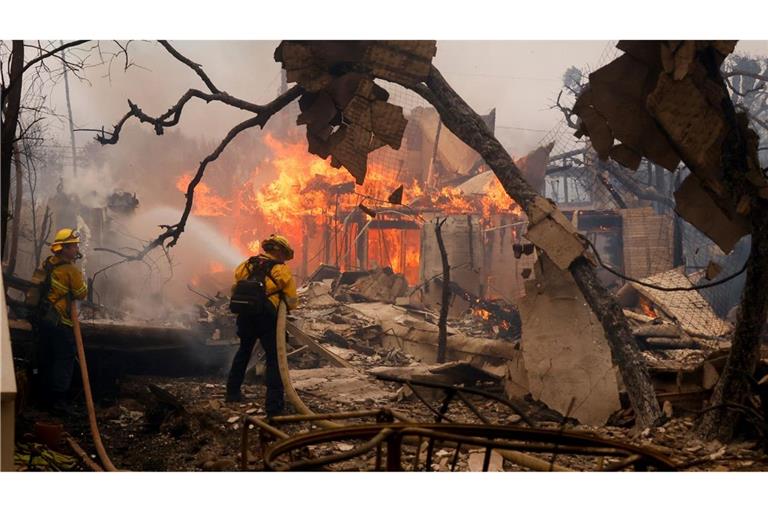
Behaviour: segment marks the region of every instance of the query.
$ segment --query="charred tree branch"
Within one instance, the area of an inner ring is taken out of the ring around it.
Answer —
[[[59,46],[53,49],[40,54],[39,56],[29,61],[24,67],[24,71],[28,70],[31,67],[47,58],[63,51],[69,48],[81,45],[88,42],[90,40],[75,40],[67,43],[63,43]]]
[[[21,71],[22,74],[36,64],[51,56],[52,56],[66,49],[86,43],[89,40],[76,40],[60,45],[60,46],[46,52],[31,60],[26,64],[23,67]],[[12,76],[6,89],[11,89],[15,84],[15,80]],[[15,46],[14,48],[14,54],[16,51]],[[23,57],[23,51],[22,53],[22,59]]]
[[[14,202],[13,225],[11,232],[10,246],[8,255],[6,272],[12,276],[15,270],[18,252],[18,242],[20,229],[22,198],[22,168],[20,154],[18,144],[14,142],[13,147],[15,170],[15,187]]]
[[[552,108],[556,108],[560,110],[564,117],[568,126],[576,131],[579,128],[578,123],[573,121],[572,119],[574,115],[573,111],[560,103],[560,102],[563,91],[561,90],[558,95],[555,106]],[[574,94],[578,94],[577,93],[569,88]]]
[[[644,186],[639,183],[621,170],[615,162],[607,162],[604,168],[607,172],[624,186],[628,190],[633,193],[636,197],[640,199],[653,201],[668,207],[674,209],[675,205],[674,201],[670,198],[661,194],[653,188]]]
[[[256,114],[265,118],[265,122],[275,113],[299,96],[304,90],[299,86],[294,86],[271,102],[265,105],[258,105],[233,97],[226,93],[222,92],[211,94],[195,89],[190,89],[171,107],[163,114],[157,117],[149,116],[142,111],[139,106],[128,100],[129,110],[114,126],[112,133],[107,136],[103,134],[97,136],[96,140],[102,144],[114,144],[118,142],[120,133],[124,125],[130,118],[135,117],[141,122],[150,124],[154,126],[156,134],[162,135],[167,127],[175,126],[180,120],[183,108],[191,98],[198,98],[203,100],[207,103],[214,101],[222,102],[230,106]]]
[[[751,120],[756,123],[763,128],[763,129],[768,130],[768,122],[764,121],[756,116],[748,112],[747,114],[750,120]]]
[[[742,76],[752,78],[761,81],[768,82],[768,75],[762,75],[758,73],[755,73],[737,70],[731,70],[733,71],[724,72],[723,75],[724,78],[730,78],[736,76]]]
[[[180,53],[167,41],[163,40],[157,41],[174,57],[195,71],[195,72],[203,81],[212,93],[217,94],[221,92],[213,83],[203,70],[201,65],[192,61]]]

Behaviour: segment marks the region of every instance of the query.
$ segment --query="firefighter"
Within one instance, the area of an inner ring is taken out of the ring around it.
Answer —
[[[266,402],[265,407],[267,416],[274,416],[280,414],[284,407],[284,392],[278,365],[276,341],[276,312],[280,300],[284,300],[289,311],[297,308],[298,300],[296,284],[289,268],[285,263],[293,258],[294,252],[286,238],[282,236],[274,234],[261,242],[261,253],[241,263],[235,270],[235,284],[233,288],[232,305],[238,300],[238,285],[249,283],[263,285],[263,306],[252,309],[231,309],[237,312],[237,333],[240,339],[240,346],[233,360],[227,383],[226,401],[231,402],[242,401],[241,387],[249,360],[258,337],[265,352],[266,362]],[[248,298],[251,302],[260,300],[251,294]]]
[[[39,338],[38,353],[39,374],[43,393],[43,405],[58,414],[65,414],[69,412],[67,396],[75,367],[76,347],[70,310],[71,301],[85,299],[87,292],[87,285],[81,272],[73,263],[82,256],[79,251],[80,236],[78,232],[67,227],[58,231],[51,246],[52,255],[45,260],[38,272],[44,275],[46,284],[36,317],[35,322]]]

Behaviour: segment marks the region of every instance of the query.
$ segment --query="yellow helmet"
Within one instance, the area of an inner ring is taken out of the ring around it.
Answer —
[[[287,239],[279,235],[273,234],[261,242],[262,249],[267,252],[272,252],[276,249],[282,250],[286,255],[286,261],[294,258],[294,252]]]
[[[80,234],[76,230],[69,228],[63,228],[58,231],[55,237],[54,241],[51,246],[51,251],[56,253],[62,250],[64,244],[80,243]]]

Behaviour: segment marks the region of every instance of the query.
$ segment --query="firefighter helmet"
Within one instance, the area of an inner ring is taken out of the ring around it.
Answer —
[[[54,241],[51,246],[51,252],[57,253],[63,249],[63,245],[68,244],[76,243],[80,243],[80,233],[74,229],[68,228],[63,228],[58,231],[55,237]]]
[[[276,249],[282,251],[286,256],[286,261],[294,258],[294,252],[287,239],[281,235],[272,234],[266,239],[262,241],[261,246],[264,251],[269,252],[274,252]]]

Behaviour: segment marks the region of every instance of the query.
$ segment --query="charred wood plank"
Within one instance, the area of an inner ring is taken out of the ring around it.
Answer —
[[[287,322],[286,331],[299,343],[329,362],[334,366],[344,368],[352,368],[352,366],[346,361],[322,346],[308,335],[291,322]]]
[[[366,355],[371,355],[375,354],[375,350],[371,348],[356,342],[352,339],[348,339],[329,329],[323,332],[323,341],[330,343],[341,348],[350,349],[360,352]]]

